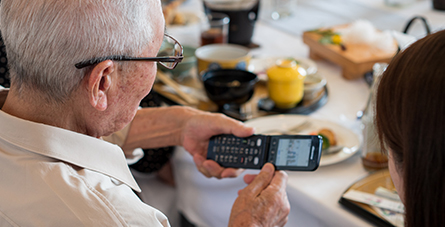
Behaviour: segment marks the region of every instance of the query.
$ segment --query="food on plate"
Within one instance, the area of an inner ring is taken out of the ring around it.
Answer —
[[[365,44],[371,47],[379,49],[383,51],[394,52],[396,47],[394,44],[394,39],[389,31],[380,31],[375,28],[371,22],[364,20],[358,20],[344,28],[336,29],[341,35],[346,45],[347,44]]]
[[[184,15],[177,11],[178,6],[184,1],[180,0],[173,0],[172,1],[168,1],[168,2],[163,4],[163,8],[162,6],[166,26],[171,25],[184,25],[186,24],[186,20],[184,16]]]
[[[325,44],[329,44],[336,45],[340,46],[341,50],[345,51],[346,49],[345,45],[343,43],[343,39],[341,35],[337,32],[336,32],[332,29],[317,29],[315,30],[310,31],[312,32],[321,35],[321,37],[319,40],[320,43]]]
[[[359,20],[347,25],[339,26],[332,28],[322,28],[309,31],[321,35],[319,42],[323,44],[338,45],[342,48],[340,49],[344,51],[351,45],[358,44],[362,44],[382,51],[392,53],[396,51],[397,46],[392,36],[390,31],[380,31],[374,27],[372,23],[366,20]]]
[[[318,133],[320,135],[327,137],[327,138],[329,141],[330,145],[334,146],[337,145],[337,142],[335,134],[329,129],[325,128],[321,129]]]
[[[337,141],[336,136],[333,131],[327,128],[323,128],[318,131],[309,134],[316,135],[317,135],[321,136],[323,141],[322,150],[325,150],[332,146],[336,146],[337,145]]]

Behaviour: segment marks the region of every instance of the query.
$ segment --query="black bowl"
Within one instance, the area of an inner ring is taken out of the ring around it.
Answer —
[[[236,104],[240,105],[248,101],[252,96],[254,91],[254,87],[258,80],[258,76],[250,72],[244,70],[234,69],[219,69],[207,71],[203,74],[202,78],[207,96],[215,103],[221,108],[225,104]]]

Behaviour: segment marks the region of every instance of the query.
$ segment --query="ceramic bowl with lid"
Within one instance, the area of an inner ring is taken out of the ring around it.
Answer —
[[[270,67],[267,71],[268,80],[267,84],[269,96],[270,99],[274,101],[276,107],[283,109],[293,108],[298,103],[302,100],[303,96],[304,86],[304,80],[306,76],[306,72],[304,68],[298,65],[296,61],[292,59],[279,59],[274,66]]]

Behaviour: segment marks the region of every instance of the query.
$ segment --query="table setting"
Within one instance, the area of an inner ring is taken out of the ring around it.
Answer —
[[[431,1],[409,1],[395,4],[389,1],[311,0],[289,1],[292,6],[289,11],[278,16],[272,7],[278,0],[257,0],[235,1],[238,5],[219,5],[222,1],[210,0],[186,0],[169,10],[183,17],[175,20],[182,23],[166,24],[166,32],[176,38],[184,46],[184,62],[179,64],[177,72],[160,71],[153,89],[170,105],[185,105],[206,111],[223,113],[255,128],[257,134],[273,135],[290,134],[318,134],[323,130],[331,131],[336,140],[329,146],[336,148],[322,154],[319,168],[313,172],[288,172],[289,177],[287,189],[291,209],[287,226],[404,226],[399,216],[390,220],[385,213],[350,197],[343,195],[353,189],[372,194],[379,188],[394,189],[386,172],[365,169],[362,163],[362,150],[364,141],[362,115],[370,99],[374,63],[389,63],[402,44],[395,33],[406,38],[417,39],[426,36],[424,26],[415,22],[408,34],[401,32],[408,21],[416,15],[428,21],[431,32],[445,29],[445,12],[434,9]],[[172,158],[176,187],[175,203],[179,211],[189,222],[199,226],[226,226],[232,205],[237,195],[237,191],[245,186],[242,177],[221,180],[204,178],[196,169],[192,159],[182,147],[177,147]],[[369,30],[363,30],[364,24],[373,25],[377,33],[387,34],[390,39],[384,54],[374,52],[376,47],[362,41],[364,37],[352,44],[334,40],[338,37],[345,39],[347,33],[336,29],[354,25],[358,20],[362,21],[359,32],[368,34]],[[218,28],[224,42],[202,45],[203,26],[208,34],[210,14],[230,12],[228,28]],[[287,75],[286,85],[293,83],[298,84],[291,88],[280,86],[273,87],[273,67],[281,67],[288,71],[277,71],[279,75]],[[231,11],[242,12],[250,23],[244,35],[233,31],[240,19]],[[349,53],[358,47],[363,48],[353,54]],[[298,97],[290,101],[282,99],[294,96]],[[273,96],[276,91],[282,92],[278,98]],[[255,170],[246,170],[244,174],[257,172]],[[331,29],[330,33],[319,33]],[[329,34],[328,41],[324,34]]]

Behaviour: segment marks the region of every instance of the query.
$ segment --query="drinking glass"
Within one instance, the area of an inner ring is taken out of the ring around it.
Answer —
[[[215,13],[222,13],[228,15],[230,19],[228,37],[228,43],[236,44],[241,45],[248,46],[252,44],[251,39],[253,34],[254,28],[255,23],[258,17],[259,6],[260,4],[260,0],[203,0],[204,8],[206,14]]]
[[[271,8],[272,10],[271,15],[272,19],[277,20],[283,18],[285,18],[291,16],[294,12],[296,5],[296,0],[271,0]]]
[[[228,15],[221,13],[210,13],[208,14],[207,15],[208,20],[206,23],[202,24],[201,31],[201,46],[217,43],[227,43],[228,41],[228,31],[230,19],[229,19]]]
[[[362,118],[363,141],[362,154],[362,163],[365,169],[371,171],[387,168],[388,164],[388,159],[386,155],[382,152],[380,142],[375,125],[374,117],[375,113],[376,92],[382,75],[386,69],[387,65],[386,63],[376,63],[373,67],[373,82],[368,102]]]

